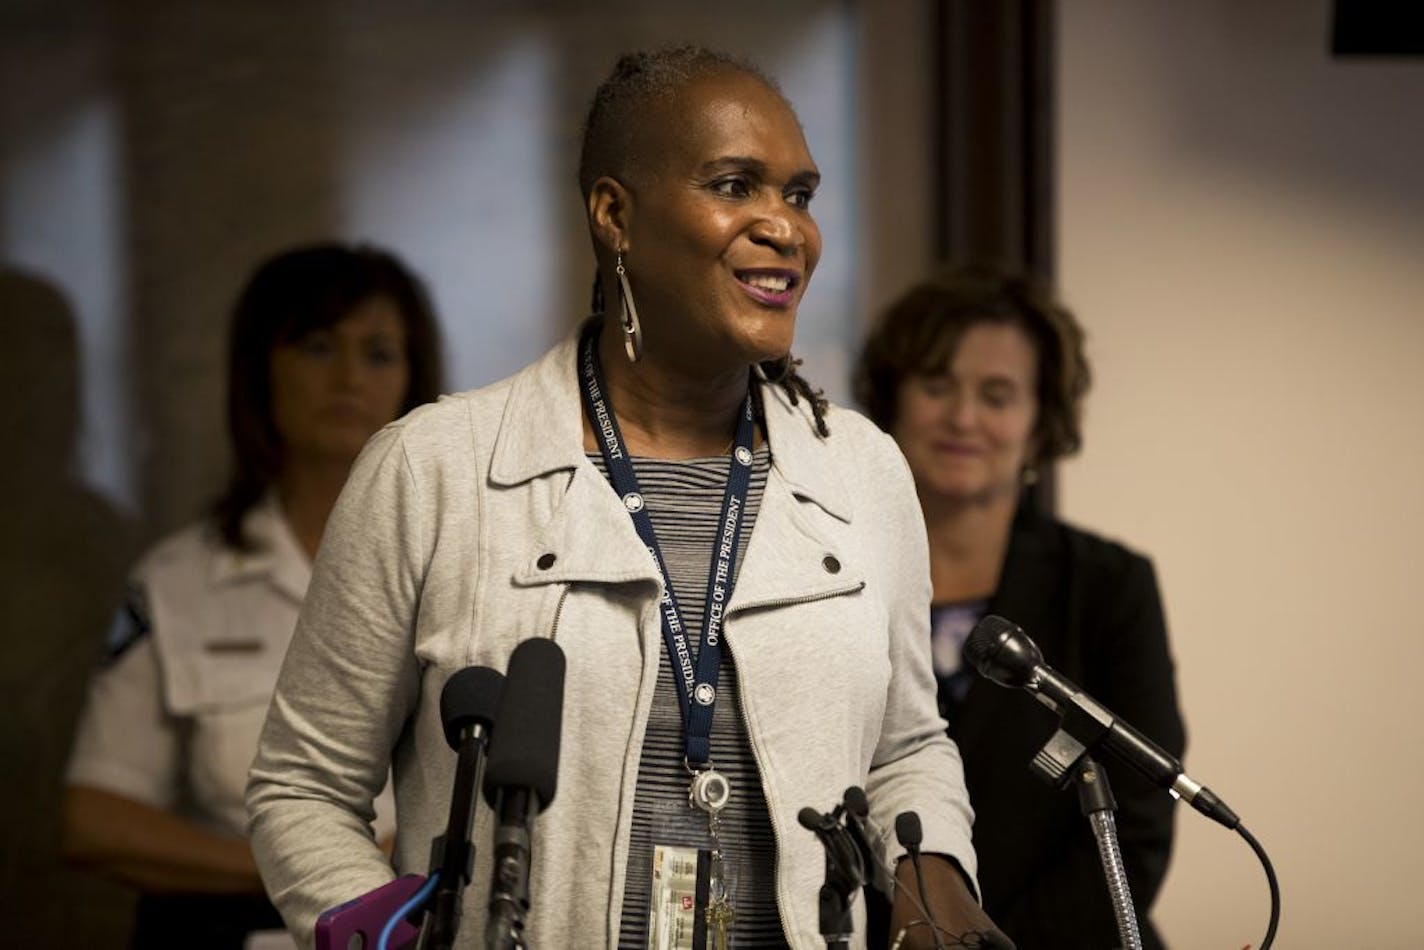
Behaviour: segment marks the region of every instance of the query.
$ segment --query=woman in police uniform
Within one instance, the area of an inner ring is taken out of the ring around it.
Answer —
[[[441,387],[437,328],[421,284],[392,255],[375,249],[328,244],[283,252],[258,268],[236,304],[230,337],[228,420],[234,462],[231,482],[209,518],[162,541],[142,558],[132,573],[129,594],[114,624],[104,667],[93,681],[69,767],[64,846],[69,859],[138,887],[143,892],[134,946],[242,946],[249,932],[282,925],[266,898],[247,842],[243,790],[261,726],[310,576],[310,562],[350,465],[371,433],[415,406],[433,400]],[[386,807],[384,832],[392,831]]]

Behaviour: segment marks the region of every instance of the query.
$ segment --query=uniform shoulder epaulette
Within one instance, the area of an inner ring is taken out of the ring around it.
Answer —
[[[141,587],[135,585],[129,588],[122,604],[116,614],[107,634],[102,667],[107,668],[115,664],[131,647],[140,642],[151,633],[151,626],[145,593]]]

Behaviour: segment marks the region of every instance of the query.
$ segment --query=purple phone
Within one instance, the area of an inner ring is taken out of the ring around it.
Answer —
[[[350,901],[324,911],[317,920],[315,931],[315,950],[375,950],[382,930],[392,915],[416,893],[427,879],[423,874],[406,874]],[[395,927],[389,943],[390,948],[402,948],[417,941],[419,929],[403,919]]]

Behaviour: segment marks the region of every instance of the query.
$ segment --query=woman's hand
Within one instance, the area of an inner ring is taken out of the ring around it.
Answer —
[[[217,834],[175,814],[97,788],[73,785],[66,790],[62,851],[68,861],[153,893],[261,894],[264,889],[246,839]]]
[[[961,873],[951,861],[939,855],[925,854],[921,858],[930,910],[940,929],[940,944],[947,947],[1002,948],[1013,950],[1014,944],[999,931],[975,899]],[[914,865],[907,857],[900,860],[896,870],[897,883],[891,914],[890,945],[905,950],[933,950],[936,945],[933,929],[923,920],[924,915],[908,895],[920,895]]]

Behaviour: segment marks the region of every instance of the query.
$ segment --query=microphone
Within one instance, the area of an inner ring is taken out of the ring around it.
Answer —
[[[846,809],[844,804],[835,807],[831,813],[823,814],[808,806],[798,812],[798,822],[817,836],[825,849],[825,882],[818,893],[818,908],[819,928],[829,950],[848,950],[853,930],[852,904],[855,893],[866,883],[865,868],[859,847],[840,820]]]
[[[1061,787],[1070,777],[1075,763],[1099,744],[1154,783],[1189,803],[1196,809],[1229,829],[1236,829],[1241,819],[1210,790],[1186,775],[1180,762],[1078,688],[1075,684],[1044,663],[1042,652],[1022,628],[1002,617],[990,614],[979,621],[964,645],[964,657],[980,674],[1002,686],[1025,689],[1062,717],[1061,728],[1032,762],[1033,771]]]
[[[914,812],[903,812],[896,818],[896,832],[901,844],[909,850],[916,871],[920,894],[918,900],[902,885],[893,869],[878,858],[871,841],[880,837],[869,817],[869,801],[862,787],[850,786],[844,792],[842,802],[825,815],[808,806],[798,813],[799,824],[816,834],[825,848],[827,861],[826,883],[820,894],[821,927],[829,948],[845,946],[850,934],[850,908],[855,890],[868,883],[880,886],[892,896],[897,889],[905,893],[920,912],[925,923],[932,927],[936,947],[942,947],[938,926],[930,912],[926,886],[921,871],[918,847],[923,838],[918,817]],[[911,828],[912,821],[914,848],[901,830]]]
[[[941,929],[933,915],[921,863],[920,847],[923,840],[923,828],[918,814],[912,810],[898,813],[895,820],[895,834],[900,845],[906,849],[910,857],[916,876],[917,887],[922,911],[925,916],[925,921],[931,929],[932,938],[937,949],[944,946],[940,936]]]
[[[827,850],[828,864],[834,866],[834,876],[839,880],[854,880],[854,887],[863,884],[864,868],[858,843],[848,835],[840,820],[844,810],[843,805],[837,805],[831,813],[823,814],[808,806],[798,812],[798,822],[805,828],[816,834]]]
[[[893,886],[893,874],[886,864],[879,859],[871,842],[879,838],[878,831],[869,816],[869,801],[863,789],[858,786],[850,786],[844,791],[842,804],[838,809],[844,811],[846,828],[861,857],[869,879],[868,883],[883,890],[890,890]]]
[[[529,906],[530,830],[533,818],[555,798],[560,746],[565,663],[563,650],[549,638],[534,638],[522,642],[513,650],[498,708],[499,733],[492,742],[484,785],[484,794],[497,816],[486,947],[511,948],[524,946],[523,927]]]
[[[920,819],[917,813],[912,811],[907,811],[899,814],[895,820],[895,832],[898,842],[911,854],[912,858],[918,856],[920,846],[923,840],[923,831]]]
[[[458,757],[446,832],[432,841],[430,876],[439,878],[430,905],[430,915],[421,930],[417,950],[441,950],[452,946],[459,926],[461,911],[460,895],[472,876],[474,853],[470,838],[485,761],[485,748],[494,722],[504,680],[503,675],[488,667],[467,667],[456,672],[445,683],[440,696],[441,719],[446,740]]]

